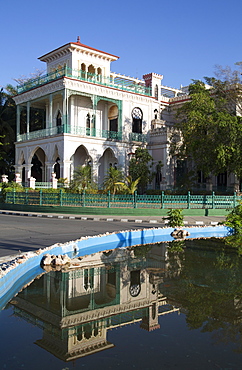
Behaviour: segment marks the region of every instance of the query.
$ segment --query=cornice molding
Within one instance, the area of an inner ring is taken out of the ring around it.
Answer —
[[[33,100],[41,98],[47,95],[64,89],[65,87],[65,82],[62,77],[61,79],[48,83],[44,85],[28,91],[16,96],[13,98],[16,104],[17,105]]]

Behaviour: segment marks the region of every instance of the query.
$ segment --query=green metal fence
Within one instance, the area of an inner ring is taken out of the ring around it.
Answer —
[[[38,192],[31,192],[26,189],[25,192],[7,192],[4,202],[10,204],[58,206],[89,207],[112,208],[158,208],[167,209],[171,208],[188,209],[229,209],[235,206],[242,200],[241,196],[233,195],[215,195],[214,191],[211,195],[193,195],[189,192],[185,195],[166,195],[163,191],[161,195],[138,195],[137,193],[125,195],[121,194],[114,195],[109,193],[105,194],[87,194],[84,192],[80,194],[67,193],[60,189],[55,192],[45,192],[41,190]]]

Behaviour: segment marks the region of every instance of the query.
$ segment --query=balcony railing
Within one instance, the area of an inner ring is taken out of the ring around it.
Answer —
[[[99,74],[95,74],[87,72],[81,70],[77,70],[66,67],[65,68],[59,69],[55,71],[39,77],[34,79],[29,80],[23,84],[17,87],[18,94],[25,92],[53,81],[63,77],[68,77],[76,79],[83,81],[90,82],[107,87],[110,87],[125,91],[133,92],[138,94],[150,96],[151,92],[150,88],[142,84],[139,84],[131,80],[119,76],[115,77],[105,77]]]
[[[64,124],[64,125],[52,127],[27,133],[21,134],[17,136],[17,142],[43,138],[60,134],[69,134],[88,137],[95,137],[102,138],[110,140],[121,141],[123,140],[123,135],[121,131],[115,132],[117,131],[102,130],[93,128],[75,127],[71,127],[70,125]]]
[[[144,142],[142,143],[147,142],[147,134],[133,133],[129,133],[129,140],[131,141]]]

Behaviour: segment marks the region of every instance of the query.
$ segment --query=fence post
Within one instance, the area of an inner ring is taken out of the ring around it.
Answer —
[[[13,204],[15,204],[16,199],[15,198],[16,194],[16,190],[14,188],[13,190]]]
[[[25,189],[25,204],[28,205],[28,189]]]
[[[107,208],[110,208],[110,201],[111,203],[110,195],[110,191],[108,191],[107,198],[108,196]]]
[[[64,189],[60,188],[60,206],[63,206],[63,190]]]
[[[40,189],[39,194],[39,205],[42,206],[43,200],[42,193],[42,189]]]
[[[85,207],[85,189],[83,189],[82,198],[82,207]]]
[[[236,206],[237,201],[236,203],[237,200],[237,196],[236,192],[234,192],[234,196],[233,199],[234,197],[233,202],[235,208]]]
[[[188,191],[187,200],[187,208],[190,209],[190,191]]]
[[[212,209],[215,209],[215,193],[213,190],[212,195]]]
[[[133,194],[133,204],[134,208],[137,208],[137,192],[136,190]]]
[[[165,208],[164,205],[164,191],[162,191],[161,194],[161,208],[164,209]]]

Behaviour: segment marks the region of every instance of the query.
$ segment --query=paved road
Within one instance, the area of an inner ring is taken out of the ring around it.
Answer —
[[[18,254],[19,251],[24,252],[34,250],[52,245],[56,243],[62,243],[77,239],[83,236],[89,236],[101,234],[108,232],[145,228],[160,227],[165,226],[161,217],[157,220],[151,220],[157,217],[145,217],[137,216],[129,217],[128,222],[122,222],[120,217],[114,216],[116,221],[109,221],[109,216],[105,216],[105,220],[95,220],[96,216],[87,216],[92,218],[87,220],[85,216],[82,220],[80,215],[79,218],[73,218],[73,215],[52,215],[53,218],[45,216],[40,218],[35,214],[36,217],[23,216],[19,214],[15,215],[11,214],[0,214],[0,257],[8,256]],[[224,217],[206,217],[185,217],[186,222],[190,225],[202,224],[207,225],[221,221]]]
[[[122,222],[102,221],[94,221],[71,219],[37,218],[23,216],[5,215],[0,215],[0,257],[4,256],[17,254],[19,251],[24,252],[41,248],[52,245],[59,242],[62,243],[77,239],[83,236],[96,235],[115,231],[140,228],[141,224],[133,222],[126,223]],[[147,225],[142,227],[150,228],[155,225]]]

